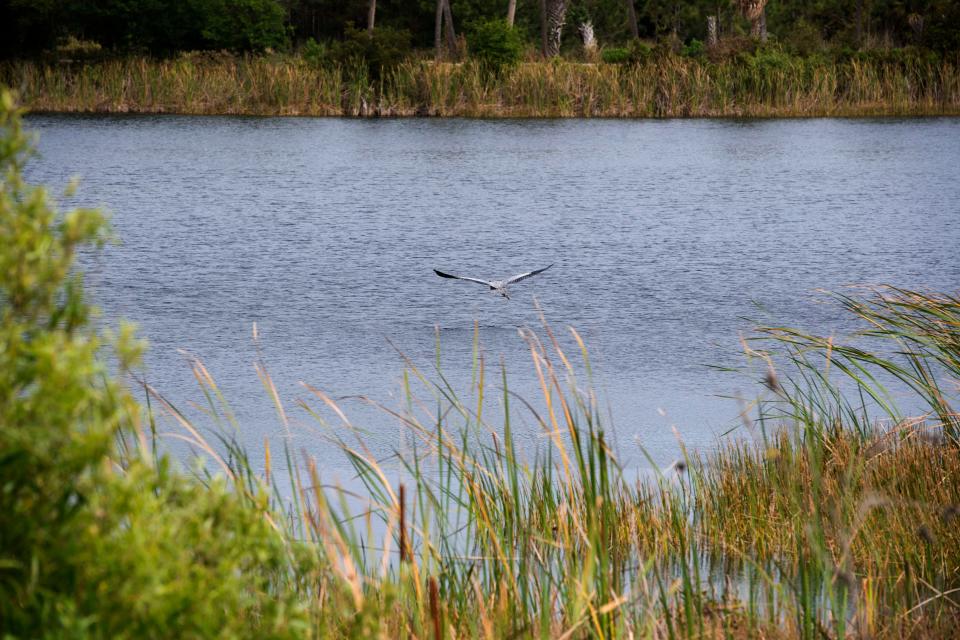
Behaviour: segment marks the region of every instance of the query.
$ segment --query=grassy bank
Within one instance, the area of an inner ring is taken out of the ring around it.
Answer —
[[[30,111],[68,112],[358,116],[573,117],[730,117],[960,115],[960,72],[953,62],[859,60],[840,62],[792,57],[778,52],[761,52],[720,62],[670,56],[634,65],[566,62],[524,63],[495,77],[484,73],[474,64],[435,64],[430,61],[408,61],[373,82],[362,66],[355,69],[314,66],[295,56],[185,56],[172,60],[131,58],[93,63],[47,64],[35,62],[7,62],[0,64],[0,81],[17,90]]]
[[[548,325],[523,332],[541,397],[522,399],[511,393],[506,373],[488,365],[477,336],[468,388],[453,388],[438,367],[408,361],[396,405],[365,401],[395,419],[402,436],[395,454],[378,459],[367,445],[369,436],[338,401],[306,383],[296,399],[281,398],[262,359],[255,363],[284,444],[255,461],[243,448],[242,430],[210,373],[198,360],[191,363],[203,407],[177,408],[144,382],[142,405],[96,354],[109,344],[136,376],[137,345],[128,329],[104,336],[93,327],[72,256],[84,246],[104,240],[103,217],[96,211],[55,212],[43,190],[28,186],[19,175],[30,149],[5,95],[0,110],[0,412],[0,635],[11,638],[645,638],[955,638],[960,619],[960,417],[953,408],[960,376],[960,298],[887,289],[833,299],[861,322],[863,331],[849,341],[782,328],[761,328],[745,342],[746,372],[759,383],[741,430],[712,453],[687,452],[671,466],[642,476],[622,469],[603,421],[586,347],[572,329],[566,353]],[[187,441],[206,462],[193,473],[177,472],[154,444],[163,437]],[[913,420],[899,414],[879,380],[896,381],[925,412]],[[338,486],[324,467],[332,447],[352,463],[355,474],[349,487]],[[534,453],[519,446],[516,423],[534,424],[542,438]]]

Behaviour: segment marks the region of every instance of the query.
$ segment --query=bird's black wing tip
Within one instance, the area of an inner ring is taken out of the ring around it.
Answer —
[[[433,269],[434,273],[439,276],[445,278],[451,278],[456,279],[456,276],[451,275],[440,271],[436,269]]]

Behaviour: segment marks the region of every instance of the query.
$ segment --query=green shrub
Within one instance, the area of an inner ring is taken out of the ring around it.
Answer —
[[[855,61],[866,64],[895,66],[904,69],[920,65],[936,65],[942,62],[941,57],[934,51],[917,47],[902,47],[902,48],[854,50],[847,48],[836,51],[834,55],[837,60],[844,62]]]
[[[703,57],[706,51],[706,48],[703,42],[694,38],[688,44],[684,45],[681,51],[682,55],[687,57],[696,58]]]
[[[347,24],[344,40],[336,42],[330,47],[331,58],[342,66],[349,69],[362,65],[371,79],[380,79],[383,73],[394,69],[409,55],[411,48],[411,36],[409,31],[385,27],[377,28],[373,32],[357,29],[351,24]]]
[[[318,42],[312,38],[308,38],[301,48],[300,53],[303,59],[310,64],[318,67],[325,66],[330,60],[330,53],[329,48],[325,42]]]
[[[648,61],[655,53],[654,48],[648,44],[639,40],[633,40],[629,47],[631,62],[636,64]]]
[[[824,40],[820,29],[815,25],[809,21],[801,18],[791,28],[786,30],[783,39],[785,46],[792,52],[804,56],[808,56],[823,50],[825,46]]]
[[[112,344],[121,371],[135,364],[142,347],[124,325],[114,337],[100,335],[89,323],[92,310],[83,297],[82,278],[73,265],[76,252],[106,240],[105,218],[100,211],[85,209],[57,213],[43,188],[30,186],[20,177],[31,150],[9,92],[0,94],[0,380],[0,638],[292,638],[305,636],[306,616],[291,585],[295,567],[310,567],[309,562],[290,563],[290,554],[304,555],[274,530],[265,495],[242,494],[218,479],[206,486],[170,471],[165,459],[156,460],[132,445],[122,456],[116,442],[137,442],[140,408],[102,360],[101,345]]]
[[[471,57],[480,63],[485,69],[498,73],[520,62],[523,50],[523,40],[518,30],[508,25],[505,20],[495,19],[478,22],[472,25],[471,31],[467,39]]]
[[[613,64],[636,64],[644,62],[650,59],[653,55],[654,51],[652,47],[646,43],[638,40],[633,40],[628,47],[613,47],[603,49],[601,53],[601,61]]]
[[[739,63],[751,69],[764,73],[775,70],[786,70],[803,63],[802,59],[793,56],[776,46],[768,46],[766,47],[758,48],[752,53],[745,51],[737,54],[736,58]]]
[[[289,34],[285,23],[286,13],[283,7],[275,0],[210,0],[203,3],[205,23],[201,33],[210,48],[240,50],[262,50],[270,48],[283,48],[289,44]]]
[[[942,54],[952,53],[956,54],[960,49],[960,3],[949,0],[934,0],[929,11],[929,19],[923,30],[922,44]]]
[[[629,62],[630,58],[630,54],[628,49],[624,47],[613,47],[609,48],[604,48],[601,52],[601,60],[606,63],[611,64],[623,64]]]

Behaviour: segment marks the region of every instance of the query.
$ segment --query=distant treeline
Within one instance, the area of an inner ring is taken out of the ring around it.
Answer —
[[[376,30],[395,34],[402,49],[434,49],[461,56],[472,35],[492,20],[511,22],[529,53],[579,55],[588,40],[591,47],[621,47],[633,40],[670,41],[679,46],[711,40],[708,22],[713,23],[717,40],[753,35],[780,43],[785,49],[804,55],[829,50],[916,47],[943,53],[960,50],[960,3],[955,0],[547,0],[7,0],[0,4],[0,57],[29,58],[58,53],[63,57],[122,55],[132,53],[165,56],[181,51],[210,50],[256,51],[293,49],[310,42],[329,47],[355,37],[358,32]]]

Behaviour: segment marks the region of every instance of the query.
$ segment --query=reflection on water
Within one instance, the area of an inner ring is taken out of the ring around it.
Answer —
[[[736,422],[737,405],[716,395],[754,394],[749,382],[704,366],[735,362],[739,333],[756,320],[785,322],[828,333],[848,327],[837,309],[812,302],[815,290],[855,283],[882,283],[955,290],[959,280],[960,120],[584,121],[353,120],[162,117],[31,117],[27,122],[40,133],[40,156],[28,171],[30,179],[57,185],[78,174],[83,184],[76,201],[109,207],[120,243],[84,260],[91,286],[107,318],[131,317],[151,343],[146,377],[180,404],[199,397],[179,349],[201,356],[240,417],[243,438],[255,453],[280,428],[252,365],[256,355],[249,333],[257,322],[264,354],[295,423],[311,422],[292,402],[305,394],[300,379],[338,396],[366,394],[394,407],[400,403],[401,351],[429,370],[439,341],[445,373],[453,387],[469,387],[475,322],[489,367],[502,360],[517,394],[538,395],[528,351],[516,328],[540,323],[534,299],[569,346],[563,326],[575,326],[589,344],[599,389],[625,459],[637,459],[637,439],[664,463],[677,454],[673,424],[688,444],[705,447]],[[495,278],[552,263],[557,266],[515,288],[510,301],[484,293],[478,286],[436,278],[433,268]],[[357,408],[358,421],[368,426],[385,452],[398,445],[399,428],[380,411]],[[294,426],[298,447],[319,453],[325,445],[312,431]],[[530,446],[539,441],[535,420],[518,416],[518,428],[528,430]]]

